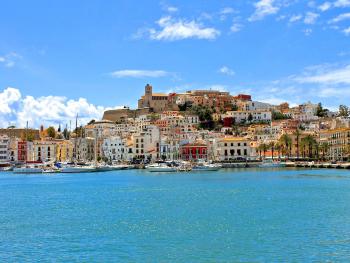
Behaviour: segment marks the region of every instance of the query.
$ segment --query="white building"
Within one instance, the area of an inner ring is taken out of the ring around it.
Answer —
[[[49,161],[55,161],[56,159],[56,146],[54,142],[52,141],[34,141],[33,144],[33,150],[31,158],[31,161],[40,161],[44,162]]]
[[[263,111],[257,110],[255,111],[229,111],[225,114],[222,115],[222,118],[231,117],[235,120],[236,123],[247,122],[249,122],[250,117],[251,118],[251,122],[259,122],[263,121],[267,122],[271,122],[272,118],[272,116],[271,111]]]
[[[0,162],[6,162],[10,161],[10,152],[9,147],[10,149],[10,141],[8,136],[6,135],[0,135]]]
[[[252,142],[249,140],[245,138],[237,137],[225,137],[227,138],[218,139],[216,143],[216,158],[221,161],[238,160],[240,159],[243,160],[253,159],[256,158],[256,152]]]
[[[124,142],[121,137],[117,136],[112,136],[114,137],[105,138],[103,141],[102,149],[103,153],[103,156],[108,158],[108,160],[113,161],[121,161],[126,159],[126,148],[124,144]]]
[[[86,137],[93,137],[93,138],[97,136],[99,138],[104,138],[110,136],[112,136],[116,134],[116,125],[114,122],[106,120],[102,120],[100,121],[96,121],[93,123],[85,126],[85,133]]]

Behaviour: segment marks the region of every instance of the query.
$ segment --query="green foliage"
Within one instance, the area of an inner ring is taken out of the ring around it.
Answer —
[[[186,102],[182,105],[178,105],[180,111],[187,111],[191,109],[191,103],[190,102]]]
[[[199,127],[205,129],[207,129],[211,130],[215,128],[215,122],[214,122],[212,117],[213,109],[210,108],[205,106],[200,105],[198,106],[192,106],[191,108],[191,112],[199,117],[200,123]]]
[[[153,122],[159,119],[160,119],[160,115],[156,113],[153,113],[149,115],[150,120]]]
[[[56,131],[54,127],[50,126],[51,127],[48,127],[46,131],[47,131],[47,135],[52,138],[55,138],[56,136]]]
[[[23,141],[34,141],[35,137],[35,135],[33,131],[28,130],[28,131],[23,132],[21,135],[22,142]]]
[[[232,105],[231,111],[238,111],[238,107],[235,103],[234,105]]]
[[[289,119],[291,118],[282,113],[277,111],[272,111],[272,120],[278,120]]]
[[[89,121],[87,125],[90,125],[95,123],[96,121],[93,119]]]
[[[328,112],[330,111],[328,109],[324,109],[322,105],[322,103],[318,103],[318,105],[316,111],[316,116],[321,117],[326,117]]]
[[[250,113],[249,112],[248,118],[248,122],[252,122],[253,118],[253,115]]]
[[[348,117],[350,113],[349,109],[350,108],[344,105],[340,105],[339,108],[339,116],[344,117]]]
[[[70,133],[66,127],[63,132],[63,136],[65,139],[69,139],[70,135]]]

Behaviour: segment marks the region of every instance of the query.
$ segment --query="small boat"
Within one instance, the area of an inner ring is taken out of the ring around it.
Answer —
[[[75,165],[77,166],[70,166],[62,167],[60,170],[61,173],[85,173],[94,172],[98,171],[96,167],[94,166],[81,166]]]
[[[43,169],[41,167],[37,166],[30,166],[26,165],[28,166],[16,167],[13,169],[13,173],[18,174],[33,174],[42,173],[43,171]]]
[[[285,167],[286,165],[286,163],[284,163],[277,161],[268,160],[264,160],[258,167],[261,168],[274,168]]]
[[[150,172],[175,172],[177,171],[177,167],[170,166],[165,163],[155,163],[157,164],[153,164],[146,166],[146,169]]]
[[[223,167],[219,164],[213,164],[205,162],[201,162],[194,164],[192,168],[192,171],[217,171],[221,169]]]
[[[1,162],[0,165],[0,171],[12,171],[13,169],[13,165],[11,163],[7,162]]]

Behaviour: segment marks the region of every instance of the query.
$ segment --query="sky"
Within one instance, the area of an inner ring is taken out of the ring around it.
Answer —
[[[82,1],[6,0],[1,3],[0,28],[0,127],[14,125],[23,128],[28,120],[30,127],[66,124],[75,119],[77,113],[80,117],[78,121],[82,124],[91,119],[100,119],[105,109],[117,108],[124,105],[136,108],[138,98],[143,94],[145,84],[150,83],[156,92],[181,92],[193,89],[214,89],[228,91],[234,94],[243,93],[252,95],[254,100],[278,104],[285,101],[293,105],[309,101],[322,104],[335,111],[340,103],[350,105],[350,0],[309,1],[305,0],[206,0],[140,1],[122,0],[106,1],[88,0]]]

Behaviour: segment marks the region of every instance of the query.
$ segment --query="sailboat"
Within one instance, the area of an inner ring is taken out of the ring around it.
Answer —
[[[78,115],[77,113],[76,120],[76,133],[74,149],[74,157],[73,157],[75,162],[72,163],[74,164],[68,164],[64,166],[60,169],[61,173],[86,173],[95,172],[97,171],[96,166],[90,165],[78,165],[76,162],[77,144],[77,129]],[[96,149],[96,144],[95,147]]]

